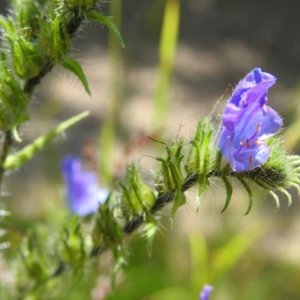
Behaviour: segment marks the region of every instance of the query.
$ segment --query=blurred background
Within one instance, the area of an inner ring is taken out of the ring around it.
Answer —
[[[91,111],[90,117],[71,128],[18,171],[7,176],[5,202],[11,213],[11,234],[17,240],[33,224],[39,223],[57,231],[69,215],[64,196],[64,185],[60,171],[60,161],[67,154],[83,155],[85,145],[93,145],[98,154],[100,181],[104,187],[115,188],[114,179],[123,177],[126,164],[134,159],[138,159],[146,181],[152,178],[155,155],[163,154],[164,148],[146,139],[149,134],[167,143],[178,135],[188,139],[193,133],[198,120],[210,114],[217,100],[226,92],[216,110],[221,113],[232,91],[225,92],[229,84],[233,86],[253,68],[258,67],[276,76],[278,81],[269,94],[269,105],[279,112],[284,119],[286,148],[290,152],[299,153],[300,126],[299,104],[300,98],[300,32],[299,19],[300,1],[195,0],[183,1],[175,0],[115,0],[101,3],[98,10],[111,16],[120,30],[126,47],[121,48],[105,27],[91,24],[82,26],[79,35],[75,38],[73,55],[82,63],[92,92],[92,98],[86,94],[80,82],[72,75],[57,67],[45,78],[37,89],[31,105],[31,120],[21,128],[23,143],[16,146],[16,150],[54,127],[60,122],[84,110]],[[173,230],[170,225],[168,208],[162,215],[162,230],[155,240],[152,255],[148,255],[145,240],[133,238],[129,245],[130,255],[127,268],[119,277],[115,291],[110,293],[109,278],[101,273],[102,265],[89,276],[77,283],[68,299],[124,299],[164,300],[197,299],[203,284],[207,283],[214,286],[211,300],[240,299],[246,300],[281,299],[300,299],[300,228],[299,213],[300,205],[296,193],[292,191],[294,202],[287,211],[287,200],[282,196],[281,209],[275,214],[273,200],[257,188],[253,209],[249,215],[244,216],[248,204],[247,195],[238,183],[234,183],[234,196],[227,211],[220,215],[226,195],[221,182],[215,182],[203,198],[199,212],[195,212],[195,189],[188,193],[188,204],[178,210]],[[8,8],[1,3],[1,11],[4,15]]]

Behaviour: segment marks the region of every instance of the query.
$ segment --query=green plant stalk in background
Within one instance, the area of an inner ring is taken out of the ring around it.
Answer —
[[[4,166],[4,170],[9,170],[19,168],[23,166],[27,162],[34,157],[34,155],[47,145],[51,141],[58,135],[81,120],[90,114],[87,112],[83,112],[65,121],[60,124],[54,129],[44,135],[39,137],[30,144],[25,147],[16,153],[12,155],[7,156]]]
[[[163,19],[163,24],[161,34],[159,49],[159,63],[156,76],[156,84],[153,102],[154,111],[153,122],[154,128],[163,129],[167,119],[167,114],[169,106],[169,95],[171,83],[171,78],[173,73],[178,37],[180,14],[180,0],[166,0],[166,1]]]
[[[100,134],[99,157],[99,168],[103,181],[107,183],[111,183],[113,174],[112,166],[114,161],[114,154],[116,134],[116,127],[118,118],[120,103],[122,84],[121,80],[122,68],[121,50],[119,45],[114,36],[114,33],[110,32],[109,37],[109,48],[108,52],[109,56],[110,80],[109,91],[109,100],[107,103],[107,107],[102,125]],[[116,25],[120,30],[122,21],[122,0],[117,1],[112,1],[110,4],[110,14],[116,19]]]

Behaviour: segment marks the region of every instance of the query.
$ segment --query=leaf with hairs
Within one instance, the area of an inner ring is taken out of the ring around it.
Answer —
[[[125,45],[123,41],[120,33],[117,28],[115,24],[110,17],[106,16],[95,11],[91,11],[86,14],[87,19],[90,19],[88,20],[99,22],[107,26],[115,36],[122,47],[125,47]]]
[[[8,156],[4,164],[4,169],[7,170],[17,168],[22,166],[28,161],[38,152],[53,139],[59,134],[71,126],[75,124],[80,121],[90,113],[86,111],[75,116],[59,124],[57,127],[46,134],[37,138],[30,144],[25,147],[21,150],[14,154]]]
[[[91,96],[91,92],[89,88],[88,82],[84,73],[80,65],[77,61],[70,57],[68,57],[63,60],[62,65],[64,68],[70,71],[76,75],[79,79],[83,85],[87,93]]]

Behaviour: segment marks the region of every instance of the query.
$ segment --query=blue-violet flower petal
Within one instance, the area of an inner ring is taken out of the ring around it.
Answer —
[[[209,300],[211,293],[213,289],[213,287],[209,285],[205,284],[203,287],[199,297],[199,300]]]
[[[97,176],[94,172],[88,171],[83,170],[81,161],[78,157],[74,156],[68,156],[63,159],[61,166],[62,172],[67,188],[67,198],[70,210],[74,213],[83,216],[90,214],[96,211],[101,203],[103,203],[107,198],[109,193],[107,190],[99,188],[97,180]]]
[[[251,170],[263,164],[268,159],[270,152],[265,140],[279,131],[282,126],[282,120],[276,111],[266,105],[268,100],[267,95],[268,89],[276,83],[276,78],[272,75],[268,73],[262,72],[260,68],[255,68],[243,79],[239,82],[226,106],[225,110],[222,116],[222,126],[218,145],[221,150],[223,156],[230,164],[233,171],[240,172]]]

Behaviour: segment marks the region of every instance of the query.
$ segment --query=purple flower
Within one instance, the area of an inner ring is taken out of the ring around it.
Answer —
[[[105,202],[107,198],[109,193],[107,190],[99,188],[97,180],[97,176],[94,172],[88,171],[83,171],[81,161],[77,156],[68,156],[63,159],[61,166],[62,172],[67,188],[67,198],[68,202],[71,212],[72,212],[81,216],[85,216],[96,211],[101,203]]]
[[[205,284],[207,285],[204,285],[201,292],[199,296],[199,300],[209,300],[211,292],[212,292],[213,288],[212,286]]]
[[[267,92],[270,87],[275,84],[276,78],[272,75],[268,73],[262,72],[260,68],[255,68],[243,79],[239,83],[234,91],[232,96],[227,104],[224,112],[222,116],[222,126],[218,145],[221,150],[223,156],[230,164],[233,171],[240,172],[251,170],[263,164],[268,159],[270,152],[265,140],[278,132],[282,125],[282,120],[278,113],[266,105],[268,100],[267,96]]]

